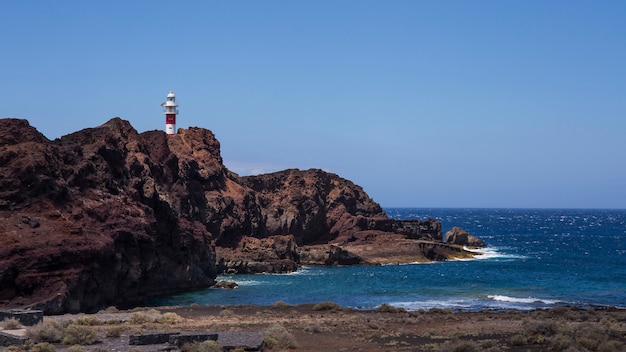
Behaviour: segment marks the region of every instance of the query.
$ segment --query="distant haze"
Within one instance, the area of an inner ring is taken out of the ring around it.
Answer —
[[[161,104],[171,89],[180,103],[177,127],[199,126],[212,130],[220,141],[225,164],[241,176],[290,168],[320,168],[354,181],[382,206],[466,207],[626,208],[626,26],[624,1],[372,1],[184,1],[69,1],[56,2],[8,1],[2,3],[3,54],[0,69],[0,117],[24,118],[50,139],[85,128],[97,126],[116,116],[128,120],[140,132],[165,128]]]

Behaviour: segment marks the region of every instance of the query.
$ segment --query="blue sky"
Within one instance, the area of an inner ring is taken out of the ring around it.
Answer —
[[[0,60],[0,117],[23,117],[50,139],[101,124],[116,116],[128,120],[139,132],[165,128],[161,104],[169,90],[175,91],[180,106],[177,127],[199,126],[212,130],[220,141],[225,164],[240,175],[294,168],[320,168],[354,181],[383,206],[460,207],[626,208],[626,1],[387,1],[345,0],[323,1],[1,1],[3,39]]]

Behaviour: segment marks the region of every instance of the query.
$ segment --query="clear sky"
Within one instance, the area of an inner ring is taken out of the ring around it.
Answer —
[[[279,1],[168,1],[0,0],[2,38],[0,53],[0,117],[22,117],[50,139],[101,124],[116,116],[127,120],[140,132],[165,128],[161,104],[172,89],[180,105],[177,127],[197,126],[212,130],[220,141],[225,165],[242,175],[293,168],[320,168],[354,181],[383,206],[458,207],[626,208],[626,1],[500,1],[339,0]]]

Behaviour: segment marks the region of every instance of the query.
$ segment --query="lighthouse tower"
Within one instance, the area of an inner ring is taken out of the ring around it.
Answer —
[[[165,107],[164,113],[166,116],[166,125],[165,132],[169,135],[176,135],[176,116],[178,112],[177,108],[178,106],[175,100],[175,95],[171,90],[165,99],[167,100],[160,105]]]

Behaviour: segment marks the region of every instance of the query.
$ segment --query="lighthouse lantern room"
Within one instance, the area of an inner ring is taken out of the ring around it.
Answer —
[[[165,99],[167,100],[160,105],[165,107],[164,113],[166,116],[166,126],[165,131],[168,135],[172,135],[176,134],[176,116],[178,112],[177,108],[178,106],[175,100],[175,95],[171,90]]]

